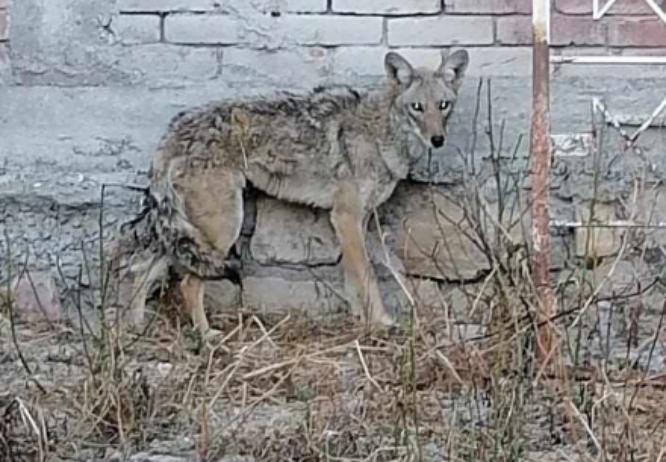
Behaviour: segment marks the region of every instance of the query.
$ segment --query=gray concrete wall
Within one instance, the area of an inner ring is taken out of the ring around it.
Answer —
[[[397,49],[418,65],[436,65],[443,51],[464,46],[470,51],[471,63],[447,146],[398,190],[381,215],[394,253],[406,256],[406,270],[434,301],[450,287],[445,280],[473,280],[489,268],[477,251],[453,226],[444,230],[427,208],[429,182],[446,195],[459,190],[465,176],[464,158],[475,143],[477,164],[488,167],[488,103],[483,98],[475,127],[479,80],[491,80],[491,98],[496,137],[502,130],[505,148],[523,138],[516,165],[525,165],[529,129],[531,60],[529,0],[161,0],[0,0],[0,227],[6,235],[0,257],[0,280],[7,276],[9,250],[15,262],[29,260],[33,266],[52,270],[57,264],[72,284],[82,262],[82,244],[93,261],[99,236],[100,188],[107,183],[103,222],[107,236],[138,209],[138,195],[118,185],[145,184],[150,156],[169,119],[181,109],[213,100],[271,93],[276,90],[302,91],[322,83],[348,83],[362,87],[378,83],[383,71],[382,58],[388,49]],[[337,310],[342,306],[334,291],[340,284],[337,249],[327,219],[316,212],[273,204],[268,198],[258,198],[255,233],[247,237],[243,302],[272,309],[298,307]],[[563,136],[590,133],[590,99],[598,97],[631,128],[650,113],[664,96],[664,66],[560,66],[553,68],[553,133]],[[616,6],[606,20],[595,23],[580,1],[557,0],[553,18],[555,54],[659,55],[666,46],[666,27],[654,21],[641,1]],[[647,166],[647,186],[660,191],[664,160],[662,132],[657,123],[643,138],[643,156],[616,156],[623,144],[610,131],[604,156],[601,192],[607,220],[626,219],[634,174]],[[552,188],[554,217],[561,222],[579,220],[593,193],[594,166],[588,149],[576,153],[558,150]],[[586,233],[565,227],[558,233],[556,262],[559,268],[574,260]],[[618,250],[618,231],[599,231],[600,252],[610,257]],[[239,304],[241,291],[224,282],[216,300],[222,304]],[[450,235],[457,236],[453,252],[436,254],[437,265],[422,256],[439,248]],[[491,182],[481,175],[480,183],[491,205],[498,199]],[[410,245],[403,219],[418,231],[419,251]],[[463,216],[459,208],[446,200],[438,204],[452,216]],[[529,177],[520,183],[520,189],[529,192]],[[387,281],[387,298],[395,294]]]

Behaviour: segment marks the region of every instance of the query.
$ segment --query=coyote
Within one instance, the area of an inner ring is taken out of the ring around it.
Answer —
[[[146,299],[157,282],[172,268],[180,275],[180,287],[184,308],[190,313],[194,326],[204,334],[210,329],[203,305],[205,280],[224,274],[228,253],[239,237],[243,220],[243,191],[248,183],[271,196],[286,201],[329,210],[331,222],[341,247],[346,296],[352,311],[373,325],[390,326],[395,322],[384,307],[366,250],[365,231],[370,212],[389,198],[399,181],[407,177],[411,167],[429,149],[443,147],[446,130],[468,62],[468,53],[461,49],[444,58],[436,70],[416,69],[398,53],[390,52],[385,55],[386,84],[376,92],[360,93],[346,87],[319,87],[306,96],[283,94],[271,100],[217,103],[183,112],[173,119],[152,160],[150,184],[142,213],[124,229],[123,236],[130,236],[135,248],[130,269],[136,280],[130,309],[134,323],[143,323]]]

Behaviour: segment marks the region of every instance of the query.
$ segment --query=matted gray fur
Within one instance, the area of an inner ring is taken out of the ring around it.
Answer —
[[[180,284],[184,308],[190,312],[195,326],[204,333],[209,327],[203,304],[205,280],[224,273],[227,254],[239,236],[243,220],[243,190],[248,183],[274,197],[291,202],[330,210],[331,222],[341,245],[346,297],[353,312],[372,324],[391,325],[394,321],[384,308],[365,247],[365,230],[370,212],[390,197],[399,181],[406,178],[412,165],[431,148],[440,148],[445,141],[447,121],[452,113],[468,62],[468,52],[461,50],[442,58],[442,64],[435,70],[416,69],[398,53],[390,52],[385,56],[386,82],[379,92],[359,93],[346,87],[320,88],[305,96],[281,94],[273,99],[217,103],[181,113],[173,119],[152,160],[150,188],[143,213],[124,230],[122,239],[132,241],[131,272],[135,280],[131,311],[134,323],[143,323],[146,300],[154,286],[173,266],[182,276]]]

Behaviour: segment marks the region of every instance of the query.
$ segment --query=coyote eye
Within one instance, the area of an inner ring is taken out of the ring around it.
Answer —
[[[449,101],[441,101],[440,104],[440,110],[444,111],[450,108],[451,104]]]
[[[411,106],[412,109],[417,112],[423,112],[423,107],[420,103],[416,102],[418,103],[412,103]]]

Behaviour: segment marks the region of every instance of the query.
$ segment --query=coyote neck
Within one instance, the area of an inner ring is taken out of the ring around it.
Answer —
[[[387,167],[396,180],[407,178],[409,167],[409,137],[408,132],[401,128],[394,118],[394,103],[400,92],[399,88],[392,85],[380,92],[368,94],[358,109],[357,115],[367,135],[375,139],[382,157]]]

